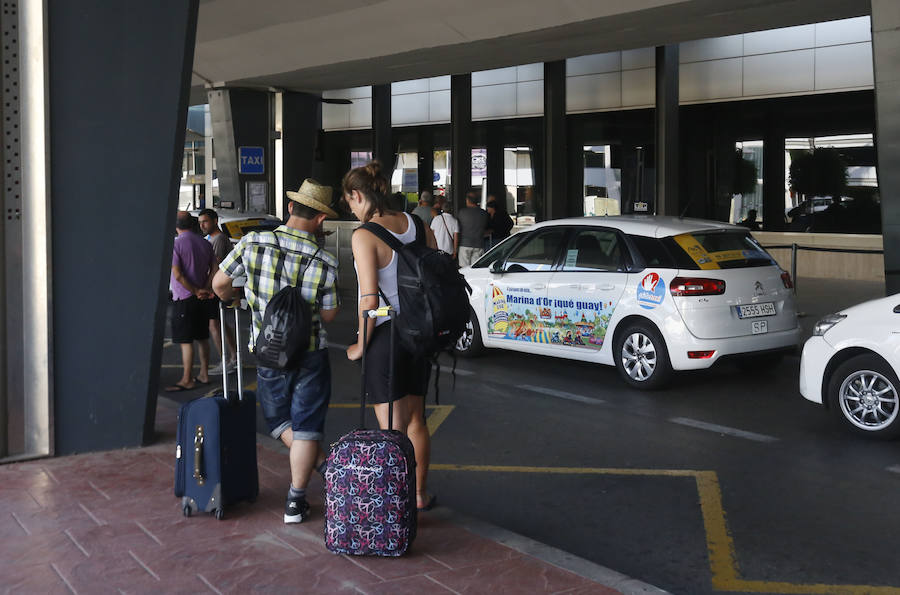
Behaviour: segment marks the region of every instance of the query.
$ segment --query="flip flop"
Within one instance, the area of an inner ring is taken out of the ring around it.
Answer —
[[[176,383],[176,384],[169,386],[165,388],[165,392],[179,392],[192,390],[197,387],[187,387]]]
[[[208,380],[205,382],[201,381],[196,377],[195,377],[191,380],[196,384],[205,385],[209,385],[211,381],[209,380]]]
[[[417,507],[417,511],[428,511],[432,509],[436,505],[437,501],[436,495],[432,494],[427,494],[427,501],[425,505],[421,507]]]

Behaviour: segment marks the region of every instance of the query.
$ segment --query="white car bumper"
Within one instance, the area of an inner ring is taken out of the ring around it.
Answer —
[[[765,351],[794,348],[799,344],[801,330],[799,326],[793,329],[763,334],[738,337],[714,339],[698,339],[685,330],[682,334],[673,340],[667,340],[670,360],[675,370],[692,370],[709,368],[719,359],[725,356]],[[712,357],[703,359],[692,359],[688,357],[688,351],[711,351],[715,351]]]
[[[821,336],[812,336],[805,344],[803,348],[800,365],[800,371],[799,390],[804,398],[817,403],[823,403],[822,384],[825,370],[828,363],[835,353],[835,349]]]

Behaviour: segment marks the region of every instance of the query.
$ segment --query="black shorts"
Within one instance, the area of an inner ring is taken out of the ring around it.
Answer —
[[[201,304],[207,320],[213,320],[220,321],[219,308],[220,300],[216,297],[205,300],[201,300]]]
[[[387,322],[376,327],[366,351],[366,399],[368,403],[387,403],[409,395],[426,395],[431,371],[430,362],[425,358],[413,356],[399,345],[399,338],[395,338],[395,370],[393,396],[388,393],[391,322]]]
[[[173,305],[171,322],[173,343],[188,343],[209,339],[209,326],[205,303],[193,295],[186,299],[174,301]]]

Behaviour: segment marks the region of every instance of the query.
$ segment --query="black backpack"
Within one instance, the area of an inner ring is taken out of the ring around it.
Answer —
[[[300,286],[285,286],[268,301],[264,314],[261,328],[255,342],[254,352],[259,365],[276,369],[291,369],[298,366],[309,347],[312,328],[312,307],[302,296]],[[284,256],[282,252],[277,260],[275,266],[275,286],[280,285]],[[301,285],[305,272],[320,250],[308,259],[298,276],[297,281]],[[281,248],[276,234],[272,231],[277,245]]]
[[[416,239],[408,244],[403,244],[381,225],[369,222],[359,226],[374,234],[397,253],[397,268],[399,312],[394,321],[398,339],[406,350],[414,355],[429,357],[453,347],[464,331],[469,318],[469,296],[471,289],[450,254],[427,247],[425,240],[424,223],[414,214],[412,218],[416,227]]]

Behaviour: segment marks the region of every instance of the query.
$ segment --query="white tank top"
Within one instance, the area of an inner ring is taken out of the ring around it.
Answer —
[[[392,257],[389,263],[385,267],[378,269],[377,274],[379,290],[388,298],[391,305],[398,314],[400,310],[398,295],[397,266],[397,256],[396,252],[392,252]],[[407,230],[400,234],[394,232],[386,228],[384,228],[403,244],[408,244],[416,239],[416,227],[414,222],[409,214],[404,213],[407,220],[408,226]],[[389,318],[376,318],[376,326],[388,321]],[[379,294],[379,306],[387,305]],[[358,299],[361,294],[358,288]],[[356,265],[354,261],[354,267],[356,270]]]

